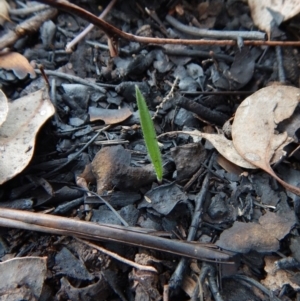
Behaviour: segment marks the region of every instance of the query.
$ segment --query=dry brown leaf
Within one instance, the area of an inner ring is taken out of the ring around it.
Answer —
[[[114,109],[105,109],[93,107],[89,107],[90,122],[91,121],[101,120],[103,121],[108,125],[120,123],[128,118],[132,115],[132,112],[127,108],[122,108],[118,110]]]
[[[35,78],[36,74],[33,68],[28,61],[24,56],[16,52],[10,52],[6,53],[0,54],[0,69],[10,70],[13,71],[14,75],[20,79],[22,80],[23,79],[29,74],[31,78]]]
[[[300,288],[299,284],[294,280],[292,279],[294,275],[287,271],[283,270],[278,270],[276,267],[276,261],[280,259],[279,258],[274,256],[266,256],[264,260],[265,260],[265,268],[264,268],[267,273],[267,277],[265,279],[261,280],[262,284],[272,291],[280,291],[283,287],[283,286],[288,284],[288,285],[292,286],[295,290],[299,290]]]
[[[0,0],[0,25],[3,25],[5,22],[10,20],[9,15],[9,6],[7,2],[5,1],[7,0]]]
[[[280,25],[284,21],[288,20],[296,15],[300,12],[300,1],[294,0],[284,0],[286,1],[278,0],[248,0],[248,4],[250,8],[252,18],[256,26],[257,26],[262,30],[266,31],[269,37],[271,32],[272,22],[275,22],[275,24]]]
[[[228,140],[224,135],[220,134],[215,134],[203,133],[197,130],[192,130],[194,131],[179,131],[169,132],[161,135],[157,138],[163,137],[164,135],[185,134],[189,135],[192,137],[197,139],[193,141],[196,142],[200,139],[198,138],[202,138],[206,139],[212,143],[214,147],[218,150],[218,152],[228,160],[237,165],[244,168],[251,169],[257,169],[257,167],[244,159],[243,159],[235,149],[231,140]]]
[[[0,184],[2,184],[21,172],[28,164],[32,157],[35,145],[35,137],[38,131],[48,118],[54,114],[55,110],[49,98],[48,93],[43,90],[38,91],[16,100],[8,104],[9,108],[7,118],[0,128]]]
[[[241,253],[247,253],[252,250],[259,252],[273,252],[279,250],[279,241],[287,235],[295,225],[297,221],[293,210],[291,210],[282,215],[267,211],[266,214],[259,218],[259,223],[247,223],[235,221],[232,227],[223,231],[219,239],[215,244],[226,250]]]
[[[273,85],[262,89],[256,92],[244,100],[237,109],[232,127],[233,144],[238,153],[246,160],[252,164],[266,171],[285,187],[285,188],[300,196],[300,189],[285,182],[275,174],[270,165],[272,159],[276,154],[276,159],[284,155],[283,148],[293,140],[285,132],[277,134],[275,132],[278,123],[290,117],[293,113],[300,100],[300,89],[294,87],[288,86]]]
[[[2,124],[6,119],[8,112],[8,105],[6,95],[2,92],[4,91],[0,90],[0,127]]]

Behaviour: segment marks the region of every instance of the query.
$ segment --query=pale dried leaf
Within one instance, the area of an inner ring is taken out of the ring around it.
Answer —
[[[108,125],[120,123],[128,118],[132,115],[132,112],[127,108],[122,108],[118,110],[116,109],[105,109],[93,107],[89,107],[90,122],[91,121],[101,120],[103,121]]]
[[[273,157],[279,158],[285,154],[283,148],[293,140],[285,132],[277,134],[275,132],[278,123],[290,117],[293,113],[300,100],[300,89],[289,86],[274,85],[262,89],[256,92],[244,100],[237,109],[232,127],[233,144],[238,153],[246,160],[252,164],[266,171],[280,182],[285,188],[300,196],[300,189],[290,185],[283,181],[275,174],[270,165]]]
[[[231,140],[228,140],[224,135],[220,134],[215,134],[203,133],[197,130],[192,130],[194,131],[179,131],[169,132],[161,135],[157,138],[163,137],[164,135],[183,134],[189,135],[194,138],[194,142],[196,142],[200,139],[198,137],[206,139],[212,143],[213,145],[223,157],[235,164],[241,167],[249,169],[257,169],[257,167],[244,159],[243,159],[235,149]]]
[[[265,1],[257,0],[248,0],[248,4],[250,8],[252,18],[255,24],[260,29],[266,31],[269,37],[271,32],[272,22],[279,25],[284,21],[288,20],[296,15],[300,12],[300,1],[296,0],[284,0],[286,1],[278,0],[263,0]]]
[[[0,184],[2,184],[21,172],[28,164],[32,157],[35,145],[35,138],[38,131],[48,118],[54,114],[55,110],[49,98],[48,93],[43,90],[38,91],[9,103],[9,110],[7,118],[0,128]]]
[[[5,22],[10,20],[9,15],[9,6],[7,2],[5,1],[7,0],[0,0],[0,25],[3,25]]]
[[[25,79],[28,74],[29,74],[31,78],[35,78],[36,74],[33,68],[28,61],[24,56],[16,52],[10,52],[6,53],[0,54],[0,69],[11,70],[18,79]]]
[[[265,279],[261,280],[262,284],[272,291],[278,291],[282,290],[283,286],[288,284],[288,285],[292,286],[295,290],[299,290],[300,288],[298,283],[292,279],[292,275],[290,272],[283,270],[278,270],[275,265],[276,261],[280,258],[273,256],[266,256],[265,259],[265,268],[264,268],[267,274],[267,276]]]
[[[4,91],[0,90],[0,127],[2,124],[6,119],[8,112],[8,105],[6,95],[2,92]]]
[[[291,210],[282,215],[267,211],[266,214],[259,218],[259,223],[246,223],[235,221],[232,227],[223,231],[219,240],[215,243],[221,248],[235,252],[242,253],[248,253],[249,251],[266,252],[273,252],[279,250],[279,241],[287,235],[296,224],[296,220],[294,212]]]
[[[47,267],[47,257],[25,257],[23,258],[16,258],[5,261],[0,263],[0,290],[1,300],[4,300],[2,296],[7,295],[5,300],[20,300],[13,294],[17,294],[17,290],[22,287],[26,288],[34,298],[34,300],[38,300],[41,294],[44,283],[46,277]]]

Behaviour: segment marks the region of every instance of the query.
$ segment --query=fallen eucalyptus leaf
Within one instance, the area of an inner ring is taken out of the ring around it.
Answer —
[[[199,137],[202,138],[206,139],[212,143],[213,145],[223,157],[235,164],[241,167],[249,169],[257,169],[257,167],[244,159],[243,159],[235,149],[231,140],[229,140],[224,136],[221,134],[215,134],[203,133],[197,130],[192,130],[194,131],[175,131],[166,133],[159,136],[158,138],[160,138],[166,135],[183,134],[189,135],[192,137],[196,137],[196,141],[193,142],[197,142],[198,139],[199,141]]]
[[[6,95],[2,92],[4,91],[0,90],[0,127],[6,119],[7,118],[8,110],[8,105]]]
[[[274,160],[275,155],[276,161],[285,154],[283,148],[288,144],[294,140],[285,132],[277,134],[275,132],[278,124],[282,121],[290,117],[293,113],[300,100],[300,89],[289,86],[274,85],[259,90],[244,100],[237,109],[232,126],[232,135],[234,148],[244,159],[253,165],[264,170],[272,176],[287,189],[300,196],[300,189],[285,182],[276,175],[270,166],[270,162]]]
[[[293,0],[284,0],[286,1],[278,0],[263,0],[265,1],[257,0],[248,0],[248,4],[250,8],[252,17],[255,24],[260,29],[267,32],[267,33],[270,38],[272,26],[273,21],[278,27],[282,22],[287,20],[297,15],[300,11],[300,2]]]
[[[121,122],[125,120],[131,116],[132,112],[127,108],[122,108],[118,110],[116,109],[105,109],[93,107],[89,107],[89,111],[90,119],[91,122],[98,120],[102,120],[107,125],[116,124]]]
[[[9,108],[8,114],[6,120],[0,128],[0,184],[2,184],[21,172],[28,164],[32,157],[34,151],[36,134],[45,121],[54,114],[55,110],[49,98],[48,93],[44,90],[40,90],[38,91],[13,101],[8,104]]]

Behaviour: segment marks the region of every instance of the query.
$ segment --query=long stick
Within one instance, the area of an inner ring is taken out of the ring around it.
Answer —
[[[158,250],[186,257],[209,261],[219,260],[224,262],[229,260],[231,256],[224,252],[217,250],[213,244],[209,245],[176,240],[159,237],[150,234],[152,230],[140,228],[101,224],[75,220],[68,218],[40,213],[36,213],[11,209],[1,208],[0,213],[0,226],[16,228],[43,232],[61,235],[66,235],[95,240],[100,240],[111,241]]]
[[[118,38],[122,38],[126,40],[133,41],[141,43],[164,44],[194,45],[217,45],[221,46],[230,45],[237,45],[237,42],[234,40],[201,40],[175,39],[157,38],[143,37],[134,35],[124,32],[101,19],[89,12],[69,2],[62,0],[36,0],[39,2],[44,3],[70,13],[72,13],[82,18],[100,28],[107,34],[110,39],[115,40]],[[264,45],[273,46],[300,46],[300,41],[264,41],[246,40],[243,41],[244,45],[262,46]]]

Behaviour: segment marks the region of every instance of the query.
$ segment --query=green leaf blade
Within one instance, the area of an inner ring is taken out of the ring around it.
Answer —
[[[135,86],[136,90],[136,98],[139,111],[140,119],[141,126],[146,146],[149,155],[153,165],[156,173],[157,179],[160,183],[162,181],[163,173],[163,168],[161,155],[156,135],[154,125],[145,100],[138,87],[139,86]]]

